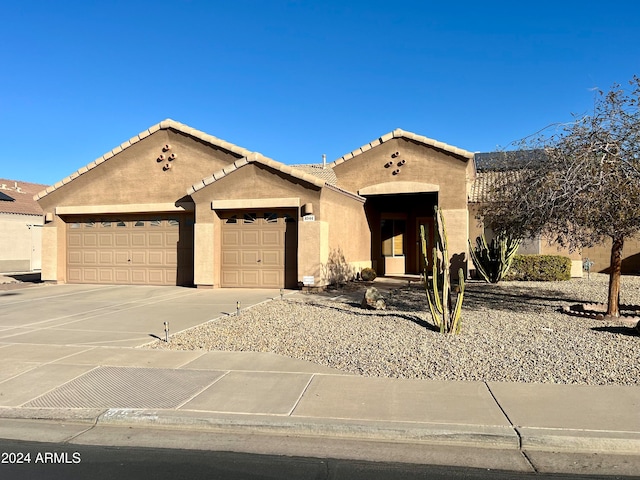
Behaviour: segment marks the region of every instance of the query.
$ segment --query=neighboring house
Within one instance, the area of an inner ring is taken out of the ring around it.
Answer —
[[[476,238],[484,233],[488,240],[492,237],[492,233],[489,228],[485,228],[478,216],[479,209],[483,202],[488,201],[491,187],[498,177],[513,176],[513,181],[517,181],[517,177],[513,171],[495,170],[488,169],[482,158],[477,153],[476,158],[477,163],[480,167],[476,174],[476,180],[472,186],[469,198],[469,210],[470,220],[469,237],[473,245]],[[517,253],[522,254],[533,254],[560,255],[567,256],[572,260],[571,273],[572,277],[582,277],[582,262],[581,251],[571,252],[567,249],[549,243],[540,237],[535,238],[523,241],[520,246]],[[470,265],[470,270],[474,270],[474,266]]]
[[[420,272],[422,268],[418,242],[419,225],[426,225],[433,244],[433,209],[437,204],[444,211],[454,272],[467,267],[469,224],[468,198],[476,173],[473,153],[399,129],[378,138],[327,165],[288,166],[171,120],[165,119],[35,196],[44,213],[42,280],[54,282],[181,285],[195,285],[199,287],[296,287],[301,284],[324,285],[328,281],[325,274],[331,251],[340,251],[355,270],[373,266],[380,276]]]
[[[476,180],[472,186],[469,199],[470,227],[469,236],[472,241],[483,232],[483,227],[480,221],[476,218],[480,205],[487,201],[491,186],[498,177],[509,175],[513,176],[513,181],[517,181],[515,174],[509,167],[515,165],[520,161],[526,161],[535,158],[536,151],[515,151],[508,152],[477,153],[475,157],[477,169]],[[601,244],[571,252],[567,249],[551,244],[545,239],[539,237],[523,242],[517,253],[524,254],[537,254],[562,255],[570,257],[572,261],[572,277],[582,277],[583,261],[587,258],[593,262],[592,271],[609,273],[611,250],[611,240],[606,240]],[[640,274],[640,235],[625,240],[623,252],[622,272],[628,274]]]
[[[43,185],[4,179],[0,179],[0,272],[6,273],[25,272],[40,270],[41,266],[41,249],[42,227],[44,222],[42,210],[33,196],[47,186]]]

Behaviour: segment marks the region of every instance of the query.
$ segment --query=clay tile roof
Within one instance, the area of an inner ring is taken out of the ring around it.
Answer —
[[[35,201],[42,198],[67,183],[113,157],[129,147],[156,132],[163,129],[172,129],[193,137],[210,144],[228,151],[238,156],[238,158],[245,157],[252,153],[248,150],[198,130],[176,121],[170,119],[166,119],[152,126],[113,149],[54,185],[40,191],[34,196]]]
[[[329,184],[335,185],[337,182],[337,178],[334,171],[327,165],[324,169],[322,164],[300,164],[291,166],[311,175],[313,175],[324,180]]]
[[[35,194],[45,188],[46,185],[4,179],[0,179],[0,213],[24,214],[29,215],[43,215],[43,211],[33,198]]]
[[[341,157],[327,166],[332,168],[361,154],[362,153],[388,141],[394,138],[403,138],[448,152],[458,156],[472,160],[474,159],[474,153],[435,140],[430,138],[400,129],[396,129]]]
[[[475,179],[471,186],[469,197],[469,203],[482,203],[489,200],[492,186],[499,182],[518,182],[520,177],[518,170],[505,170],[503,171],[478,171]]]

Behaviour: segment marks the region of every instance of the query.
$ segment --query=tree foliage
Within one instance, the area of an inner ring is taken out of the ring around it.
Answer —
[[[619,316],[619,292],[622,248],[625,239],[640,232],[640,110],[640,78],[636,76],[630,83],[630,90],[615,84],[608,92],[597,92],[592,115],[574,116],[574,121],[551,130],[547,129],[535,137],[526,139],[519,144],[519,149],[528,152],[524,160],[513,162],[513,155],[505,155],[506,168],[492,187],[491,199],[481,210],[485,223],[498,231],[505,231],[522,238],[542,235],[554,242],[573,250],[599,243],[608,238],[612,240],[611,262],[608,303],[608,315]]]

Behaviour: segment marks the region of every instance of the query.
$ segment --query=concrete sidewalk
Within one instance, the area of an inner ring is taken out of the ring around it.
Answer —
[[[78,443],[216,449],[401,461],[443,463],[521,471],[585,472],[586,461],[595,473],[638,474],[640,466],[640,388],[616,386],[601,387],[483,382],[453,382],[372,378],[350,375],[311,363],[266,353],[149,350],[130,347],[149,341],[148,325],[156,325],[161,310],[182,319],[184,325],[205,321],[217,299],[198,291],[139,289],[127,293],[117,289],[65,286],[70,288],[39,287],[25,290],[23,296],[0,298],[0,438]],[[38,299],[49,304],[49,315],[18,310]],[[80,297],[85,301],[66,305],[62,298]],[[129,325],[133,311],[143,326]],[[254,292],[256,304],[266,294]]]

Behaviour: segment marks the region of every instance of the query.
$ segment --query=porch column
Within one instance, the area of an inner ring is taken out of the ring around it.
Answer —
[[[213,237],[214,233],[214,225],[211,220],[210,222],[198,222],[194,224],[194,284],[199,288],[212,288],[214,284],[214,257],[213,253],[214,245]]]

